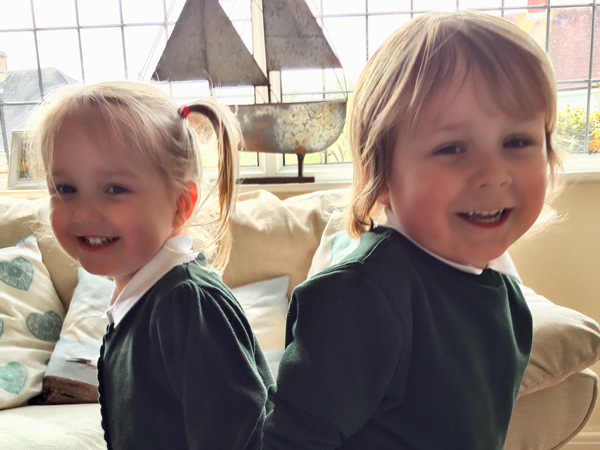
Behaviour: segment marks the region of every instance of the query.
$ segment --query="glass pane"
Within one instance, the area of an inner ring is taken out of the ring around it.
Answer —
[[[258,153],[248,152],[240,152],[239,157],[240,165],[243,167],[257,167],[258,165]]]
[[[46,0],[34,0],[33,5],[35,16],[36,27],[48,27],[71,26],[76,26],[75,5],[74,0],[54,0],[50,1]]]
[[[597,7],[595,16],[594,37],[594,56],[592,72],[592,78],[600,78],[600,9]]]
[[[287,70],[281,72],[282,86],[282,94],[286,94],[287,101],[295,101],[294,96],[296,94],[289,95],[290,93],[309,92],[319,92],[323,90],[323,72],[319,69],[312,69],[310,70]]]
[[[359,13],[365,13],[365,0],[327,0],[323,2],[323,14],[326,15],[338,14]]]
[[[4,108],[5,119],[9,149],[9,153],[12,140],[12,132],[15,130],[22,130],[26,128],[27,121],[31,113],[37,105],[17,105],[13,106],[7,105]],[[36,93],[39,99],[39,88],[38,86]]]
[[[31,28],[33,27],[32,15],[30,1],[0,0],[0,29],[8,29]]]
[[[165,19],[164,0],[121,0],[124,23],[128,24],[141,23],[162,23]]]
[[[403,15],[384,15],[370,16],[368,19],[368,43],[369,59],[386,39],[406,23],[411,20],[411,16],[408,14]]]
[[[146,81],[150,79],[155,69],[161,54],[154,50],[157,48],[164,49],[166,42],[165,29],[161,26],[130,26],[125,28],[125,41],[127,68],[127,75],[129,80]]]
[[[0,32],[0,49],[7,54],[7,70],[12,71],[30,69],[37,69],[37,63],[35,47],[34,32]]]
[[[548,51],[556,72],[557,80],[564,80],[587,79],[589,72],[590,49],[591,43],[591,6],[582,8],[559,8],[551,10],[550,34]]]
[[[505,19],[514,23],[529,34],[544,48],[546,44],[546,33],[547,15],[545,10],[540,11],[536,9],[536,10],[527,9],[523,10],[519,9],[520,10],[510,10],[506,11],[504,17]]]
[[[349,140],[348,139],[344,132],[343,132],[338,139],[327,151],[327,160],[328,164],[339,163],[343,163],[352,162],[352,158],[351,153]]]
[[[345,17],[343,18],[330,18],[324,20],[325,26],[333,48],[339,58],[347,78],[351,80],[355,80],[363,69],[367,59],[366,48],[366,17]],[[351,33],[347,32],[352,29]]]
[[[66,76],[74,80],[82,81],[81,63],[79,49],[79,43],[76,30],[63,30],[59,31],[42,31],[38,32],[38,40],[40,64],[43,69],[56,69]]]
[[[235,20],[250,21],[251,17],[251,0],[218,0],[221,6],[229,18],[233,21]]]
[[[418,11],[429,10],[435,10],[452,11],[456,10],[456,0],[413,0],[413,9]]]
[[[410,11],[411,7],[411,0],[398,0],[393,2],[389,0],[368,0],[368,9],[369,13],[376,12],[392,12],[399,11],[406,12]]]
[[[557,123],[554,141],[556,147],[568,153],[587,153],[587,149],[585,149],[585,126],[587,103],[587,87],[584,83],[566,87],[559,85],[558,105],[557,116]],[[597,106],[598,98],[596,93],[591,103]],[[598,130],[600,133],[600,126]]]
[[[460,9],[479,9],[486,8],[484,9],[493,8],[500,8],[502,5],[502,0],[484,0],[486,1],[478,0],[459,0],[458,5]]]
[[[520,7],[518,8],[525,7],[535,5],[543,5],[543,6],[547,5],[547,0],[504,0],[504,6],[507,7]],[[553,0],[553,4],[554,4],[554,0]]]
[[[122,36],[120,28],[102,28],[98,29],[85,29],[81,30],[81,35],[85,75],[85,82],[90,83],[112,80],[121,80],[125,79]]]
[[[118,0],[102,0],[101,2],[97,0],[77,0],[79,18],[80,24],[84,26],[89,25],[103,25],[120,24],[121,22]]]
[[[252,53],[253,51],[252,25],[251,21],[241,21],[237,20],[232,22],[232,24],[241,38],[249,52]]]

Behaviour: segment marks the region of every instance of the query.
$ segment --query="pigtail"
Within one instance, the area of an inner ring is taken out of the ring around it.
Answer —
[[[212,261],[213,267],[218,271],[222,271],[227,264],[231,247],[231,226],[234,214],[238,171],[238,152],[242,150],[243,144],[241,130],[233,113],[229,108],[210,101],[203,100],[180,108],[178,113],[185,118],[190,113],[199,113],[209,119],[216,133],[218,150],[218,172],[216,182],[200,204],[200,210],[205,202],[215,194],[217,195],[219,207],[219,214],[215,221],[216,229],[211,241],[208,245],[217,244],[217,250]]]

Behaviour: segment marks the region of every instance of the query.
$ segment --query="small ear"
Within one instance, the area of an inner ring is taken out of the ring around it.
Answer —
[[[184,225],[189,220],[193,213],[198,199],[198,189],[196,183],[192,182],[185,183],[185,185],[177,201],[177,206],[174,225],[180,227]]]
[[[386,182],[383,187],[378,197],[378,201],[383,205],[385,206],[389,206],[390,204],[390,192],[389,187],[387,182]]]

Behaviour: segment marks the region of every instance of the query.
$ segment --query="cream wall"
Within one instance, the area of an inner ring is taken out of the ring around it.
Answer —
[[[584,182],[568,182],[564,190],[554,203],[556,209],[564,218],[563,222],[552,226],[541,234],[526,241],[516,243],[509,251],[525,284],[555,303],[580,311],[600,322],[600,179]],[[600,403],[584,431],[600,432]],[[600,374],[600,362],[591,368]]]

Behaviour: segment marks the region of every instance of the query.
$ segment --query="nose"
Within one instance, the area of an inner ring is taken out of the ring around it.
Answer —
[[[481,189],[497,188],[509,186],[512,182],[512,175],[506,162],[500,155],[488,154],[484,154],[479,157],[477,161],[473,177],[473,187]]]
[[[73,215],[73,220],[77,223],[84,224],[97,223],[101,221],[102,217],[101,211],[94,202],[87,201],[82,199],[76,203]]]

